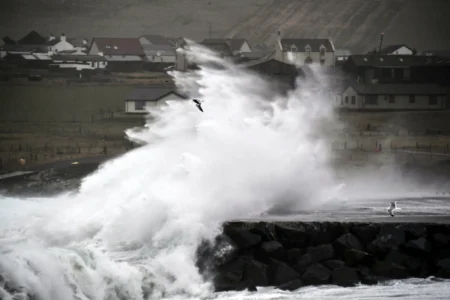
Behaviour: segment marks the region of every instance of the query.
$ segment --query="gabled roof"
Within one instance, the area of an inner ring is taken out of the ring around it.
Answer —
[[[4,43],[4,44],[9,45],[15,45],[17,44],[16,41],[9,37],[10,36],[6,36],[2,39]]]
[[[353,63],[357,66],[378,67],[393,67],[426,66],[444,66],[442,65],[450,66],[450,58],[443,58],[435,56],[428,56],[406,55],[350,55],[346,63]]]
[[[200,43],[205,44],[227,44],[230,49],[232,52],[237,51],[239,51],[243,45],[247,40],[243,38],[216,38],[212,39],[208,38],[209,39],[205,39]]]
[[[229,44],[228,43],[215,40],[205,40],[200,43],[200,44],[215,52],[220,53],[221,53],[225,56],[231,56],[233,55],[233,51],[231,49]]]
[[[106,61],[106,58],[102,56],[98,55],[63,55],[57,54],[52,56],[52,60],[55,61],[102,61]]]
[[[321,45],[325,46],[327,52],[333,52],[335,51],[334,46],[330,39],[315,39],[307,38],[309,39],[288,38],[282,38],[280,42],[283,48],[282,50],[284,50],[289,51],[294,44],[297,48],[299,52],[304,52],[307,45],[311,46],[311,51],[314,52],[320,52],[320,49]]]
[[[402,47],[405,47],[412,51],[413,51],[413,49],[404,44],[400,44],[396,45],[389,45],[385,47],[381,50],[381,54],[387,54],[392,53],[396,51]]]
[[[144,55],[142,47],[138,38],[111,38],[97,37],[92,40],[91,48],[94,43],[97,45],[99,51],[106,55]]]
[[[352,84],[351,86],[358,94],[365,95],[446,95],[447,92],[445,88],[435,84]]]
[[[175,50],[172,46],[166,45],[153,45],[143,44],[142,47],[145,54],[145,55],[150,56],[156,56],[160,55],[171,56],[175,56],[176,54]]]
[[[137,87],[130,92],[125,99],[125,101],[157,101],[166,96],[173,93],[179,97],[187,99],[187,97],[183,95],[174,89],[165,87]]]
[[[155,34],[151,35],[144,35],[140,36],[148,40],[151,44],[156,45],[172,46],[171,42],[165,37],[161,35]]]
[[[33,30],[17,42],[19,43],[17,44],[24,45],[45,45],[47,41],[47,39],[35,31]]]

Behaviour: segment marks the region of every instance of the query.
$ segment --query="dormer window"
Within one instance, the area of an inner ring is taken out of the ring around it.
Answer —
[[[296,46],[294,45],[292,45],[291,48],[291,52],[297,52],[298,50]]]
[[[325,46],[321,45],[320,50],[320,54],[321,56],[325,56],[326,50]]]
[[[311,47],[308,43],[308,45],[306,45],[305,49],[305,53],[306,51],[309,55],[311,52]]]

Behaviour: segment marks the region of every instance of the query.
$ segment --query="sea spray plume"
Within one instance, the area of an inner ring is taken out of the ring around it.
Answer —
[[[175,82],[184,88],[186,94],[208,102],[208,109],[201,115],[191,102],[169,102],[166,106],[150,109],[151,121],[145,129],[126,131],[130,138],[142,141],[143,146],[107,163],[97,172],[85,178],[78,194],[40,200],[39,210],[30,209],[31,202],[12,200],[5,202],[5,213],[12,222],[1,221],[2,256],[0,266],[3,273],[17,275],[6,277],[37,295],[37,299],[143,299],[143,294],[151,299],[178,296],[183,299],[189,296],[200,298],[211,293],[211,284],[205,283],[196,266],[196,250],[201,241],[215,238],[223,221],[257,215],[271,209],[305,209],[316,206],[328,199],[335,185],[331,170],[328,166],[329,150],[318,126],[322,118],[330,118],[329,109],[312,94],[309,102],[302,98],[307,90],[296,90],[285,96],[269,97],[266,82],[255,74],[226,62],[200,46],[192,44],[188,55],[199,65],[199,69],[185,73],[173,72]],[[13,212],[19,208],[27,210],[23,218],[14,220]],[[51,278],[64,278],[64,283],[53,284]],[[31,269],[27,261],[42,261]],[[49,260],[57,265],[50,269],[45,266]]]

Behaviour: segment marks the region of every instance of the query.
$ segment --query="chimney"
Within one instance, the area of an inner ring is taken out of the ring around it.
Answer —
[[[60,39],[62,41],[66,41],[66,37],[64,33],[62,33]]]
[[[82,44],[85,46],[87,46],[88,41],[86,40],[88,39],[83,39]]]
[[[276,45],[276,49],[282,51],[283,49],[281,42],[282,37],[281,32],[279,29],[277,32]]]
[[[48,40],[49,41],[51,41],[55,39],[55,35],[54,37],[53,34],[50,34]]]
[[[381,35],[379,47],[379,54],[381,54],[383,40],[384,34],[383,32]]]

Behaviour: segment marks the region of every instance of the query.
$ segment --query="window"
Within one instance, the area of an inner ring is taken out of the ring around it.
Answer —
[[[306,51],[309,56],[311,52],[311,48],[308,44],[305,48],[305,52]]]
[[[291,48],[291,52],[297,52],[297,47],[294,45],[292,45]]]
[[[388,95],[384,95],[384,100],[388,101],[389,99]]]
[[[351,99],[351,104],[354,105],[356,104],[356,96],[352,96]]]
[[[415,95],[409,95],[409,102],[410,104],[415,103]]]
[[[411,77],[411,72],[409,68],[405,68],[404,70],[403,68],[403,78],[406,79],[410,79]]]
[[[378,96],[376,95],[369,95],[371,96],[366,96],[366,102],[364,102],[368,105],[378,105]]]
[[[326,51],[325,47],[321,47],[320,50],[320,54],[321,56],[325,56],[325,51]]]
[[[389,103],[395,103],[395,96],[394,95],[390,95],[389,98]]]
[[[429,98],[429,105],[436,105],[438,104],[438,100],[436,95],[430,95]]]
[[[145,104],[145,101],[141,100],[140,100],[136,101],[135,102],[135,110],[144,110],[146,102]]]
[[[348,96],[346,96],[345,99],[345,103],[348,103]]]

